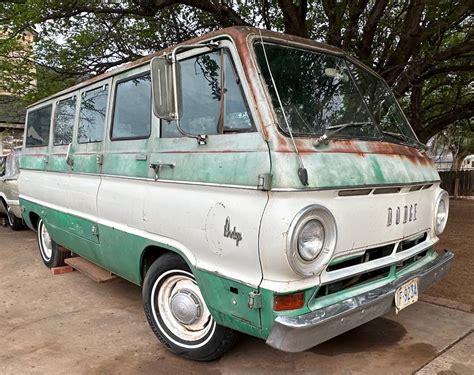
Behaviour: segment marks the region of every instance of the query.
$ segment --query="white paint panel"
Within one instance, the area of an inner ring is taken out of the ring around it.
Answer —
[[[66,211],[68,207],[68,198],[67,194],[69,187],[70,175],[66,173],[57,173],[33,170],[22,169],[18,181],[18,185],[20,194],[37,200],[47,202],[53,205],[63,208],[63,211]]]
[[[98,217],[97,206],[96,202],[97,198],[97,194],[101,181],[100,175],[70,174],[70,184],[66,194],[67,196],[67,203],[66,207],[71,211],[80,213],[80,216],[86,216],[90,220],[97,221]]]
[[[267,194],[261,191],[205,186],[164,183],[150,181],[144,194],[146,203],[144,207],[145,228],[148,232],[175,240],[191,251],[196,256],[196,267],[223,275],[256,287],[261,282],[261,272],[258,248],[258,238],[260,221],[267,199]],[[240,232],[242,240],[224,236],[226,219],[230,220],[229,231]],[[105,185],[100,189],[105,192]]]
[[[103,175],[98,197],[98,211],[101,222],[105,220],[111,222],[113,227],[120,224],[140,230],[144,230],[143,219],[143,205],[146,200],[146,194],[148,181],[109,177]]]

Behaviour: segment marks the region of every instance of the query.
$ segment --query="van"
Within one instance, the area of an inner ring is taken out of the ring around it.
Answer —
[[[0,214],[7,216],[7,222],[11,229],[16,231],[24,228],[19,201],[19,194],[17,185],[17,181],[19,173],[19,159],[21,152],[21,148],[17,147],[10,153],[0,157]]]
[[[213,32],[98,76],[28,107],[19,189],[24,222],[37,233],[40,254],[47,267],[61,267],[67,254],[61,247],[143,288],[144,312],[154,333],[168,349],[180,356],[196,360],[213,360],[231,348],[240,332],[260,338],[272,347],[289,352],[303,351],[394,309],[398,312],[418,300],[419,294],[446,275],[454,255],[448,251],[438,255],[433,248],[445,227],[448,215],[448,196],[440,187],[439,176],[385,82],[377,74],[338,48],[300,38],[241,26]]]

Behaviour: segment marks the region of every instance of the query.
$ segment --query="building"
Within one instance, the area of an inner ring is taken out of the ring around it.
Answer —
[[[13,148],[21,145],[23,136],[26,109],[20,99],[12,93],[1,89],[1,87],[8,86],[7,82],[0,82],[0,95],[0,155],[6,154],[11,152]],[[31,48],[34,38],[35,33],[26,31],[19,39],[21,47],[19,51],[10,52],[7,58],[7,65],[22,59],[24,54],[30,54]],[[0,39],[8,38],[8,32],[4,32],[0,31]],[[6,74],[2,74],[0,78],[6,80],[13,79]],[[36,82],[35,81],[28,83],[35,87]],[[30,69],[34,72],[33,65]]]

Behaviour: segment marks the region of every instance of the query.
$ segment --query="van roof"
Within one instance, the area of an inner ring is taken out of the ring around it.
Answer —
[[[148,55],[101,74],[88,79],[78,84],[56,93],[48,97],[31,104],[26,108],[30,108],[73,91],[80,89],[94,83],[110,77],[122,72],[147,63],[153,58],[170,51],[177,46],[199,43],[206,40],[210,40],[224,36],[228,36],[232,38],[239,49],[240,45],[245,44],[248,37],[254,35],[261,35],[266,38],[270,38],[278,40],[288,41],[310,47],[321,49],[336,54],[347,55],[342,49],[326,44],[287,34],[245,26],[236,26],[220,29],[183,42],[165,49]],[[364,67],[370,70],[370,68]]]

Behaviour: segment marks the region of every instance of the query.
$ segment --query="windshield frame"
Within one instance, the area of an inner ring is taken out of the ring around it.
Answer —
[[[308,44],[292,40],[282,39],[277,37],[252,35],[248,39],[250,54],[252,57],[266,97],[266,101],[278,131],[287,137],[292,136],[284,124],[280,124],[269,88],[256,55],[256,46],[258,43],[273,44],[283,47],[292,48],[315,53],[323,54],[340,58],[346,63],[354,64],[357,67],[362,69],[382,83],[384,87],[393,100],[405,123],[409,128],[413,137],[406,136],[398,124],[396,124],[400,137],[385,135],[377,122],[373,124],[380,136],[346,135],[338,133],[333,135],[329,134],[329,139],[335,139],[346,140],[350,139],[368,141],[379,141],[405,145],[411,147],[424,146],[419,140],[410,123],[389,85],[379,74],[349,54],[335,47],[308,40]],[[321,136],[313,133],[298,133],[292,135],[298,139],[316,138]],[[328,133],[324,130],[322,134]],[[361,99],[365,104],[365,99]]]

